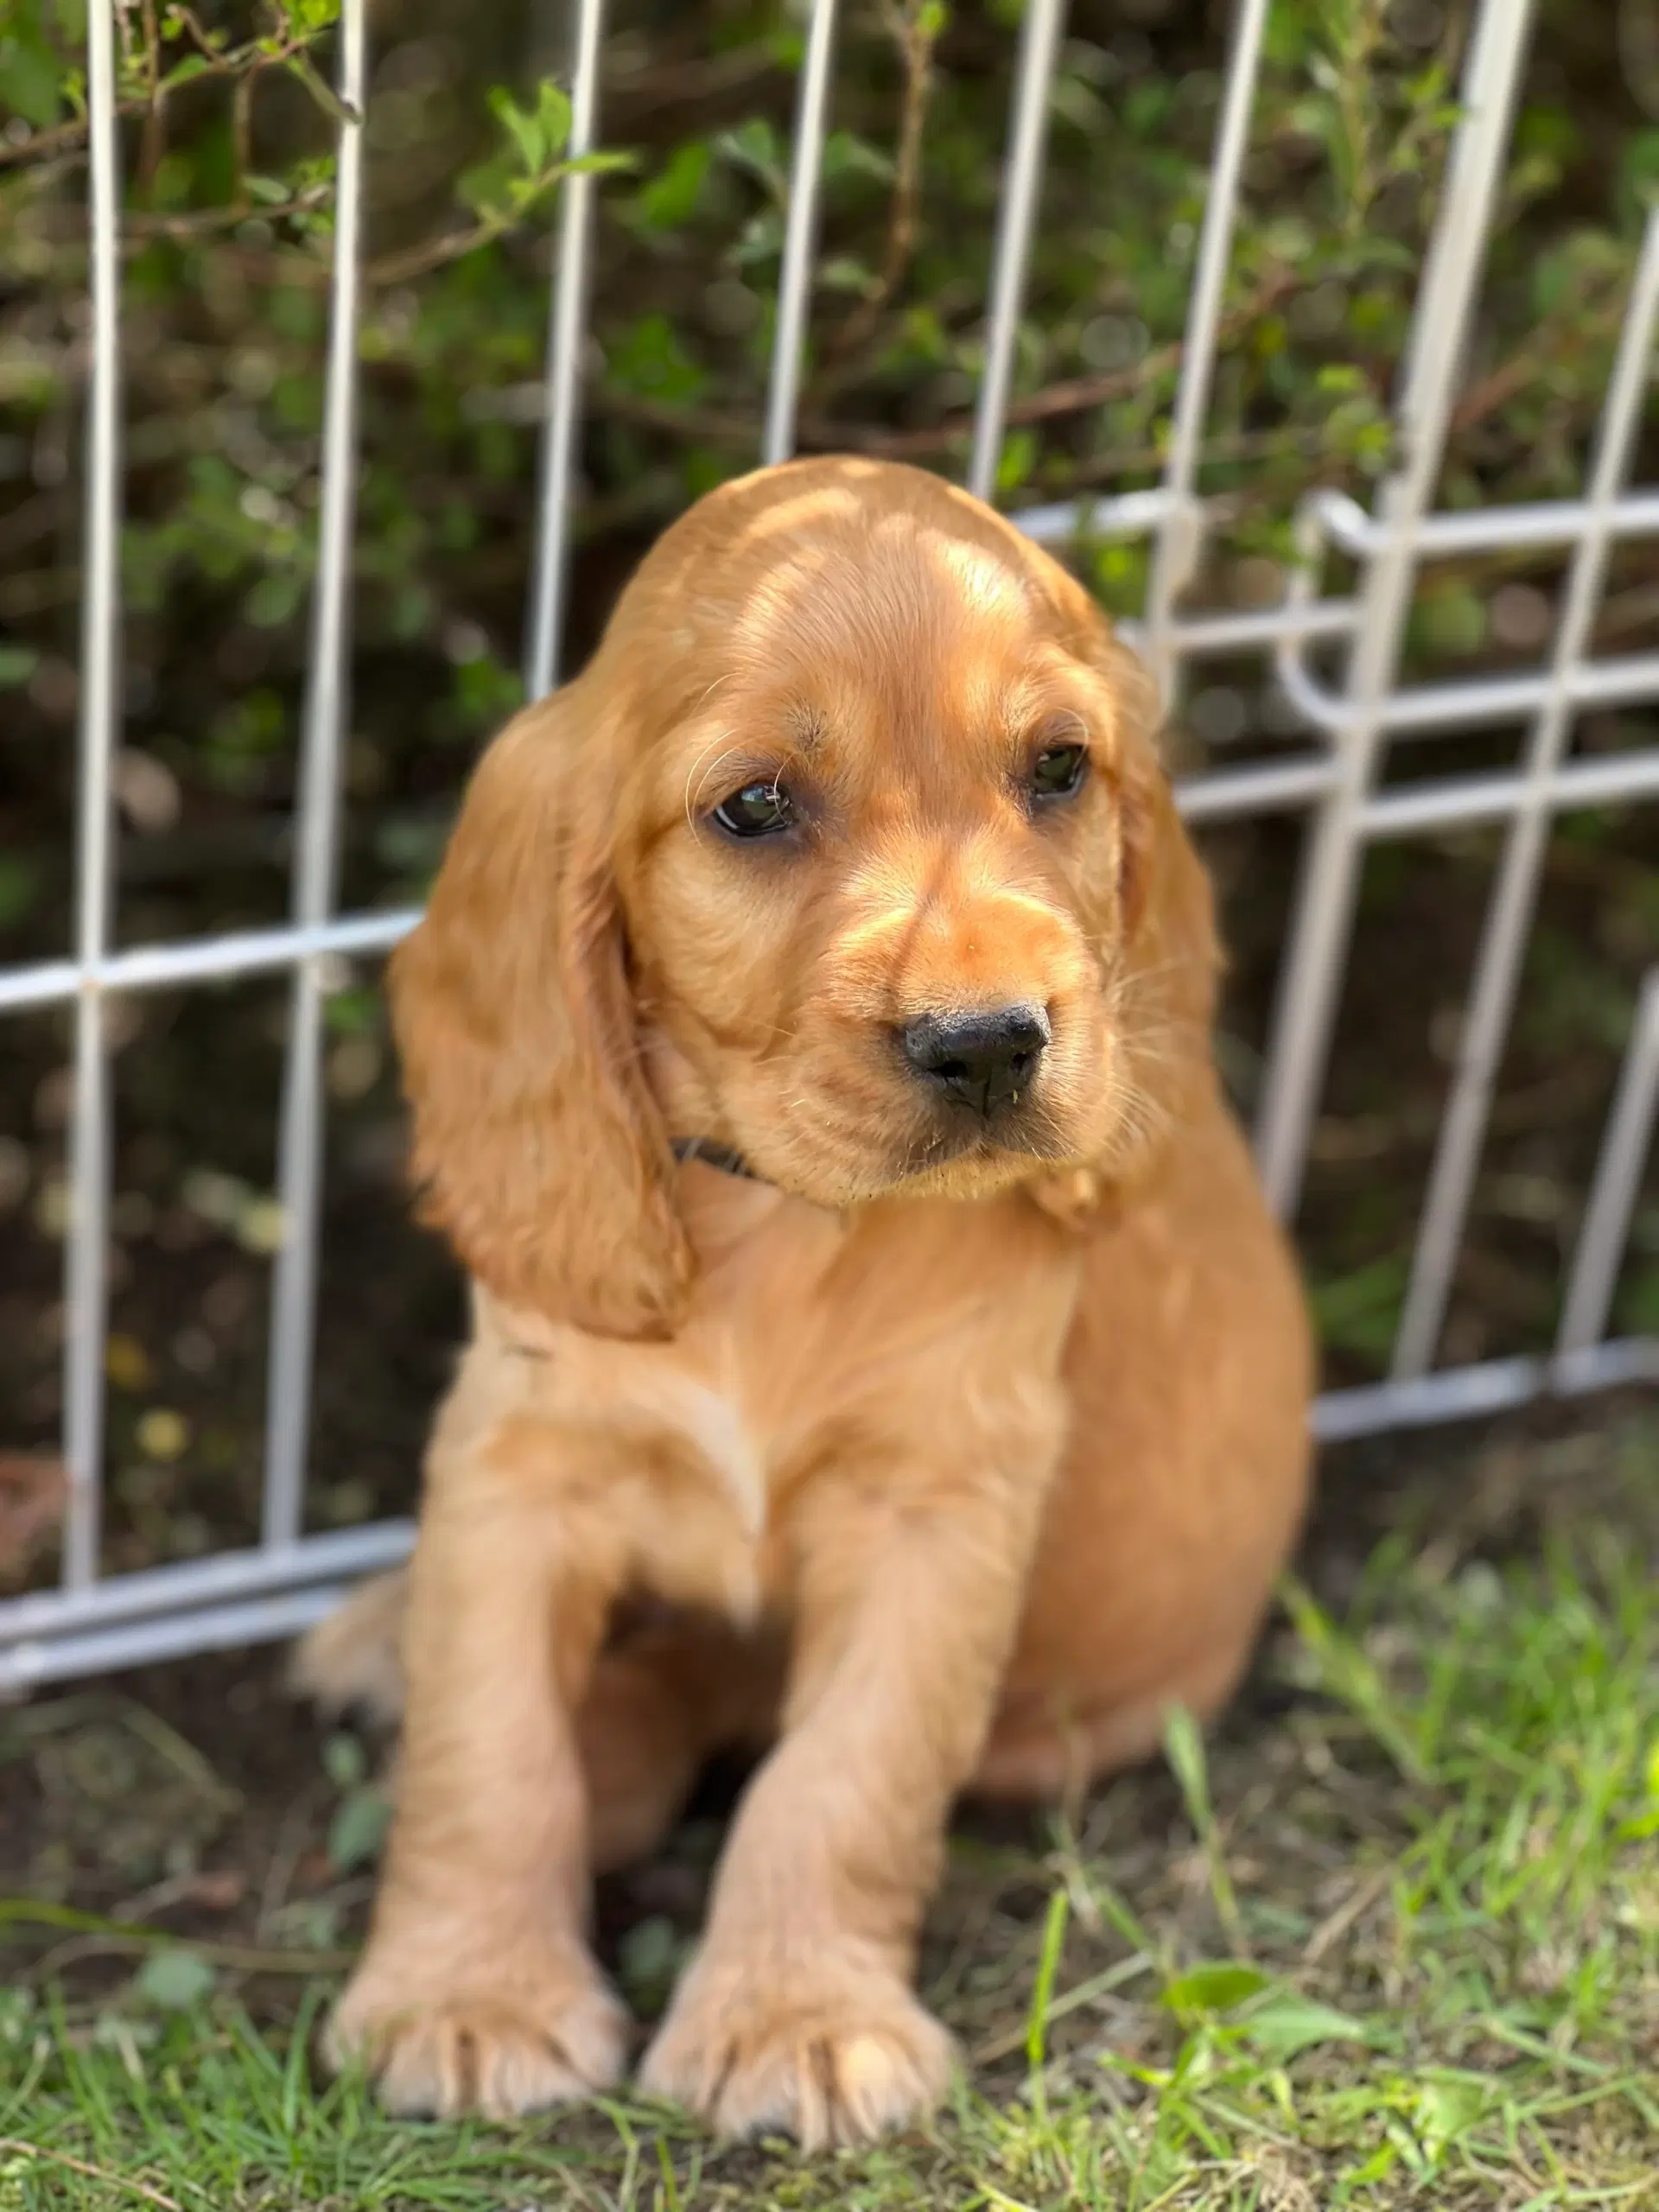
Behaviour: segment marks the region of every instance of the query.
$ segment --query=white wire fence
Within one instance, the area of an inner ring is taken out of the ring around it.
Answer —
[[[1659,534],[1659,493],[1628,482],[1648,395],[1659,298],[1659,214],[1646,226],[1586,480],[1576,499],[1452,512],[1433,506],[1531,29],[1531,0],[1486,0],[1473,27],[1449,160],[1398,382],[1396,461],[1369,511],[1332,490],[1310,497],[1297,518],[1300,562],[1279,606],[1206,613],[1185,605],[1208,527],[1196,484],[1268,0],[1239,0],[1162,483],[1120,499],[1030,509],[1015,518],[1038,540],[1060,544],[1079,532],[1150,539],[1149,589],[1137,639],[1168,697],[1204,658],[1266,653],[1306,734],[1300,751],[1185,781],[1179,798],[1195,823],[1273,814],[1306,817],[1306,851],[1269,1039],[1256,1135],[1262,1170],[1277,1206],[1294,1215],[1325,1075],[1363,860],[1377,842],[1475,824],[1499,826],[1503,842],[1387,1381],[1324,1396],[1315,1419],[1328,1439],[1500,1410],[1540,1395],[1659,1378],[1659,1339],[1611,1339],[1609,1319],[1659,1103],[1659,963],[1648,972],[1567,1275],[1554,1352],[1446,1368],[1434,1364],[1554,822],[1565,810],[1659,798],[1659,747],[1574,758],[1571,732],[1581,711],[1659,701],[1659,654],[1594,658],[1592,635],[1609,559],[1620,543]],[[346,1580],[400,1558],[412,1533],[407,1522],[304,1534],[323,1134],[322,1008],[329,972],[340,957],[382,954],[414,923],[414,913],[334,912],[343,742],[347,729],[366,0],[343,0],[338,82],[343,105],[325,403],[320,527],[289,926],[131,950],[112,949],[115,822],[111,776],[119,726],[121,457],[120,161],[111,0],[95,0],[88,16],[92,358],[89,406],[73,957],[0,971],[0,1011],[73,1005],[75,1033],[66,1286],[65,1455],[71,1478],[60,1587],[0,1603],[0,1690],[296,1631],[330,1607]],[[290,977],[291,1010],[276,1164],[283,1237],[275,1262],[262,1528],[257,1547],[109,1578],[99,1573],[111,1183],[110,1006],[119,995],[277,972]],[[1418,575],[1433,560],[1520,548],[1564,550],[1567,577],[1548,658],[1532,671],[1425,686],[1398,680]],[[546,365],[546,403],[525,667],[532,695],[557,680],[596,181],[577,175],[564,186]],[[1020,41],[969,485],[983,494],[995,486],[1010,394],[1065,0],[1028,0]],[[800,82],[762,459],[791,453],[814,271],[815,215],[836,50],[836,0],[812,0]],[[1517,766],[1383,781],[1394,740],[1516,725],[1527,728]],[[574,0],[572,154],[597,144],[604,0]],[[1334,641],[1349,648],[1339,689],[1310,665],[1310,648]],[[1352,568],[1352,589],[1325,596],[1320,582],[1333,556]]]

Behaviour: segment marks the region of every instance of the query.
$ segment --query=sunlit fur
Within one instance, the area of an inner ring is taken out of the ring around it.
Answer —
[[[703,1945],[645,2062],[644,2081],[732,2133],[783,2126],[817,2144],[899,2126],[941,2093],[949,2045],[908,1989],[916,1936],[955,1793],[1058,1794],[1154,1746],[1170,1700],[1211,1712],[1234,1684],[1302,1509],[1309,1353],[1295,1278],[1213,1077],[1208,1034],[1216,962],[1209,894],[1158,764],[1147,683],[1077,582],[986,507],[919,471],[827,460],[762,472],[701,501],[644,563],[584,674],[515,721],[480,765],[425,919],[395,959],[391,988],[424,1205],[475,1278],[477,1331],[435,1435],[415,1565],[324,1624],[301,1662],[318,1694],[406,1702],[397,1808],[372,1941],[330,2030],[334,2053],[366,2052],[395,2107],[510,2113],[609,2084],[625,2063],[624,2024],[582,1939],[588,1869],[652,1847],[712,1749],[772,1743],[729,1839]],[[1053,1039],[1014,1108],[988,1127],[940,1104],[898,1047],[909,1020],[1019,1003],[1045,1009]],[[736,841],[711,819],[722,799],[759,780],[788,792],[798,820],[785,836]],[[1033,800],[1031,766],[1053,743],[1086,745],[1090,772],[1073,798]],[[675,1163],[671,1136],[733,1147],[758,1179]]]

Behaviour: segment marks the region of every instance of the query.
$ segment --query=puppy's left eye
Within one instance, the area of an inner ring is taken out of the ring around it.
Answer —
[[[1088,749],[1081,743],[1051,746],[1038,755],[1030,770],[1029,786],[1033,797],[1039,800],[1065,799],[1076,794],[1086,779],[1089,765]]]
[[[794,826],[797,817],[791,794],[775,780],[754,782],[733,793],[713,810],[713,820],[729,836],[745,840],[774,836]]]

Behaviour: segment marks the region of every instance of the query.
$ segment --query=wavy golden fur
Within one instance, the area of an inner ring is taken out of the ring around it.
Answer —
[[[645,2060],[642,2080],[729,2132],[789,2127],[810,2145],[899,2126],[940,2094],[950,2045],[910,1990],[915,1941],[957,1793],[1057,1794],[1154,1747],[1172,1700],[1211,1713],[1236,1681],[1304,1503],[1310,1351],[1295,1276],[1215,1080],[1208,1040],[1216,963],[1210,896],[1158,760],[1147,682],[1077,582],[987,507],[920,471],[835,459],[765,470],[702,499],[642,564],[587,671],[515,720],[480,765],[424,920],[394,960],[391,989],[423,1203],[474,1279],[476,1332],[435,1430],[415,1560],[322,1626],[302,1659],[313,1689],[404,1707],[397,1813],[370,1942],[329,2031],[334,2053],[365,2052],[394,2108],[509,2113],[605,2088],[623,2070],[626,2024],[583,1935],[590,1870],[651,1848],[714,1749],[744,1743],[766,1752],[732,1829],[702,1943]],[[694,1137],[742,1157],[748,1179],[675,1154]],[[728,834],[737,793],[770,834]]]

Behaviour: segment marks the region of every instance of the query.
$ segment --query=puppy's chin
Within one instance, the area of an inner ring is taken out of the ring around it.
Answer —
[[[886,1154],[874,1147],[854,1158],[838,1154],[810,1156],[804,1147],[791,1148],[784,1157],[769,1160],[770,1146],[760,1145],[747,1154],[755,1172],[785,1192],[830,1210],[839,1211],[892,1198],[981,1201],[1016,1187],[1039,1170],[1070,1155],[1049,1128],[1034,1123],[999,1131],[938,1128]]]

